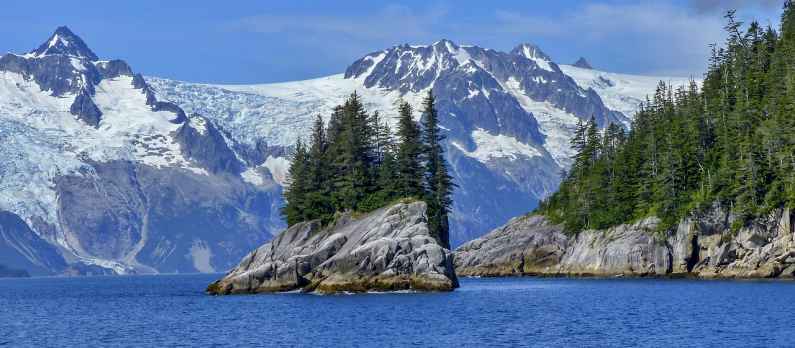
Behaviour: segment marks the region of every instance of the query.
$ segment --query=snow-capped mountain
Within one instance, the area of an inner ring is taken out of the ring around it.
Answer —
[[[151,77],[145,78],[160,98],[174,102],[187,111],[206,115],[237,143],[237,153],[264,153],[256,149],[268,149],[266,158],[256,158],[282,183],[288,162],[284,153],[300,137],[306,138],[316,115],[328,116],[333,107],[354,91],[360,94],[370,109],[392,117],[396,116],[395,100],[402,98],[417,106],[430,88],[436,94],[441,124],[447,135],[447,154],[453,176],[459,187],[455,193],[451,227],[452,244],[456,245],[476,237],[515,216],[531,210],[539,200],[557,189],[561,172],[570,165],[569,140],[578,121],[594,117],[602,127],[612,122],[628,126],[635,109],[661,80],[677,85],[688,83],[687,79],[625,75],[593,70],[584,59],[575,66],[559,65],[533,44],[521,44],[508,53],[441,40],[431,45],[402,45],[371,53],[356,61],[342,74],[304,81],[253,85],[214,85],[190,83]]]
[[[351,64],[343,74],[303,81],[254,85],[206,85],[140,76],[122,60],[101,60],[80,38],[63,26],[38,48],[25,54],[9,53],[0,57],[0,264],[28,270],[31,274],[197,272],[223,271],[284,226],[278,213],[287,172],[289,150],[298,138],[307,136],[315,115],[327,115],[351,93],[357,91],[372,110],[396,117],[395,102],[400,97],[417,106],[428,89],[436,93],[441,124],[447,135],[446,151],[457,185],[451,235],[454,245],[478,236],[514,216],[532,209],[540,199],[556,189],[561,171],[569,167],[569,139],[578,120],[595,117],[601,126],[613,121],[627,125],[634,110],[661,79],[679,85],[686,80],[613,74],[576,66],[558,65],[537,47],[523,43],[509,53],[458,44],[445,40],[423,46],[402,45],[369,54]]]
[[[236,152],[238,147],[212,120],[199,115],[188,116],[178,105],[157,99],[150,86],[122,60],[100,60],[81,39],[65,27],[61,27],[37,49],[25,54],[7,54],[0,57],[0,263],[27,270],[33,274],[96,273],[212,272],[228,269],[251,249],[270,238],[269,232],[278,230],[282,225],[278,213],[281,188],[273,180],[269,172],[257,169],[258,161],[269,149],[260,148],[243,153]]]

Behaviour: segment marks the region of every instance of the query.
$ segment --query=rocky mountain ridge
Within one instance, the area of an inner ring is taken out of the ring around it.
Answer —
[[[197,114],[187,115],[179,106],[156,97],[151,86],[124,61],[99,59],[78,36],[61,26],[40,47],[26,54],[7,54],[0,57],[0,170],[0,260],[11,267],[24,269],[33,274],[107,274],[185,272],[209,272],[227,269],[251,248],[270,238],[269,232],[282,227],[278,211],[281,190],[267,171],[249,169],[252,150],[245,154],[236,152],[237,146],[212,121]]]
[[[372,110],[379,110],[388,118],[397,114],[393,102],[401,97],[416,105],[429,88],[437,95],[441,124],[447,135],[446,152],[459,189],[455,193],[451,237],[453,245],[462,243],[527,210],[558,186],[560,170],[567,168],[569,135],[578,120],[595,116],[602,122],[627,122],[634,107],[656,85],[658,78],[613,74],[557,64],[536,46],[524,44],[507,53],[445,41],[419,46],[402,45],[369,54],[352,64],[343,74],[313,80],[264,85],[203,85],[141,76],[122,60],[102,60],[71,30],[61,26],[39,47],[25,54],[10,53],[0,57],[0,193],[0,253],[11,267],[28,270],[31,274],[111,274],[181,272],[212,272],[231,268],[247,251],[267,240],[284,226],[277,209],[282,205],[281,188],[287,178],[289,151],[296,139],[305,137],[316,114],[327,114],[348,95],[357,90]]]
[[[540,199],[557,189],[561,171],[569,168],[571,152],[569,140],[578,121],[595,117],[602,126],[610,122],[627,125],[638,105],[663,79],[677,85],[687,80],[615,74],[557,64],[537,46],[522,43],[507,53],[441,39],[430,45],[400,45],[370,53],[355,61],[341,74],[311,80],[257,85],[217,85],[195,84],[152,77],[146,78],[159,96],[175,102],[188,111],[208,115],[244,148],[271,148],[266,166],[273,172],[285,172],[287,159],[284,155],[299,137],[306,139],[316,114],[328,118],[332,108],[355,90],[371,110],[377,110],[388,120],[394,120],[397,114],[394,104],[399,97],[417,106],[426,92],[432,89],[436,97],[441,125],[447,137],[446,152],[452,173],[459,187],[455,192],[451,226],[451,243],[457,245],[477,237],[513,217],[532,209]]]

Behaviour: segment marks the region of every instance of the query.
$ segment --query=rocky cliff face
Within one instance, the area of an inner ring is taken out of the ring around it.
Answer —
[[[425,216],[425,202],[395,204],[358,218],[343,214],[332,226],[321,227],[318,221],[314,221],[296,224],[246,256],[239,265],[218,281],[207,287],[210,294],[228,294],[289,291],[294,290],[329,292],[349,291],[354,292],[408,290],[435,291],[450,291],[458,286],[451,253],[429,234]]]
[[[705,214],[686,219],[665,234],[654,234],[658,221],[652,217],[636,223],[618,226],[607,230],[585,231],[575,236],[564,235],[562,227],[549,223],[543,216],[526,216],[518,218],[480,238],[461,246],[455,253],[455,263],[458,274],[468,276],[548,275],[599,276],[670,276],[687,275],[705,278],[792,278],[795,274],[795,245],[793,241],[792,212],[788,209],[779,210],[740,229],[732,229],[733,216],[722,209],[715,207]]]

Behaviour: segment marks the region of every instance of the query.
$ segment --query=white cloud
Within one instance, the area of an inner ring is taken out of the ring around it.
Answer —
[[[372,40],[378,40],[424,38],[432,35],[431,26],[447,15],[447,8],[443,6],[435,6],[419,11],[402,5],[390,4],[375,13],[364,15],[331,16],[327,15],[308,15],[304,14],[294,15],[260,15],[243,18],[233,25],[240,29],[267,34],[284,33],[293,36],[298,33],[328,35],[338,35],[344,38],[367,41]]]
[[[777,9],[782,7],[783,0],[689,0],[689,5],[701,13],[712,13],[716,12],[721,13],[731,9]]]
[[[471,14],[464,4],[431,2],[427,6],[386,5],[370,13],[358,12],[340,15],[315,13],[277,14],[255,15],[237,20],[229,25],[232,29],[275,36],[292,44],[323,52],[328,61],[341,65],[347,64],[366,53],[401,43],[430,43],[442,38],[446,38],[490,48],[506,50],[521,42],[535,42],[555,58],[555,53],[560,54],[563,62],[585,56],[598,67],[621,72],[686,76],[700,76],[706,67],[710,44],[722,43],[724,39],[722,9],[730,5],[747,10],[754,15],[775,13],[779,0],[686,0],[678,2],[664,1],[645,1],[640,3],[576,2],[575,7],[563,13],[537,11],[519,12],[508,3],[499,2],[495,3],[506,8]],[[764,24],[768,18],[760,18]]]
[[[686,76],[700,73],[705,66],[709,44],[722,42],[724,37],[722,29],[723,21],[720,16],[702,15],[666,2],[612,5],[596,3],[585,4],[574,11],[559,17],[551,17],[540,15],[524,15],[513,12],[499,10],[494,13],[499,24],[495,29],[501,33],[566,40],[572,47],[584,50],[583,55],[595,55],[589,51],[598,50],[601,56],[613,56],[616,61],[629,66],[638,66],[642,62],[647,62],[648,70],[637,72],[673,74]]]

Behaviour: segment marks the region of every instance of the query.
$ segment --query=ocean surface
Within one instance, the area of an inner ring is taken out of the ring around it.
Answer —
[[[755,281],[719,281],[626,279],[552,279],[546,278],[462,279],[461,288],[451,293],[422,293],[322,295],[297,294],[212,296],[204,295],[204,287],[220,275],[166,275],[160,276],[0,279],[0,346],[62,347],[67,346],[109,347],[120,346],[310,346],[314,347],[469,346],[631,346],[680,347],[687,346],[760,347],[795,346],[795,282]]]

